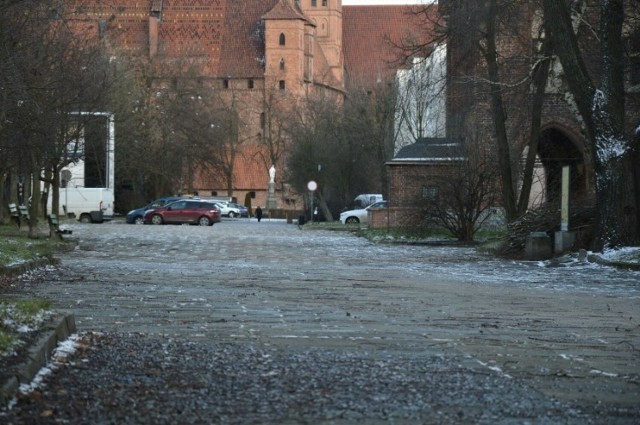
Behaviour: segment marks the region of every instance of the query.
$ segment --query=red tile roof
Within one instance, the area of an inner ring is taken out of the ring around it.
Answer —
[[[243,0],[241,1],[227,1],[221,38],[220,51],[220,61],[219,68],[213,71],[214,76],[222,77],[229,76],[236,78],[264,78],[264,69],[263,65],[265,57],[264,34],[264,29],[261,17],[272,9],[278,0]]]
[[[387,81],[395,76],[395,71],[402,66],[403,51],[398,46],[409,39],[424,39],[424,35],[430,33],[430,28],[424,28],[433,24],[422,14],[416,13],[418,6],[405,6],[343,6],[343,38],[345,61],[345,72],[347,80],[347,85],[370,84],[382,81]]]

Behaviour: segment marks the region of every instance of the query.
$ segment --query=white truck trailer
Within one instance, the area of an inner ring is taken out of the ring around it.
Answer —
[[[66,216],[76,218],[80,221],[86,223],[99,223],[113,219],[114,196],[113,190],[108,188],[67,187],[60,189],[60,206]]]
[[[87,181],[86,177],[89,172],[85,156],[84,139],[80,143],[80,149],[74,149],[75,152],[79,152],[77,160],[69,165],[61,171],[61,186],[59,190],[59,204],[62,211],[58,211],[69,217],[74,217],[84,223],[99,223],[113,219],[114,212],[114,160],[115,132],[114,115],[110,113],[92,112],[81,112],[76,115],[90,115],[105,118],[107,127],[104,156],[100,161],[105,167],[98,172],[102,177],[100,187],[93,185],[86,187]],[[51,211],[52,205],[52,197],[48,196],[48,210]]]

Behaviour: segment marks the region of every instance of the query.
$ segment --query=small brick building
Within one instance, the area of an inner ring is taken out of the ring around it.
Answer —
[[[387,165],[389,178],[389,208],[375,211],[370,213],[369,226],[373,228],[392,227],[405,227],[414,225],[421,220],[419,204],[425,199],[437,196],[438,186],[435,181],[458,173],[461,165],[466,159],[463,148],[462,141],[458,139],[436,138],[421,138],[416,143],[403,147]]]

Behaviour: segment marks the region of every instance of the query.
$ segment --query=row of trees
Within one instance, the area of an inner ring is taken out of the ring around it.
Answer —
[[[2,0],[0,6],[0,106],[0,206],[21,196],[23,203],[30,199],[30,216],[35,218],[40,214],[41,182],[58,190],[61,169],[78,158],[78,152],[82,150],[81,137],[87,122],[93,119],[91,115],[80,115],[79,111],[95,111],[106,104],[109,90],[108,60],[91,40],[77,35],[83,29],[73,28],[59,16],[56,9],[47,2],[40,3]],[[30,236],[36,237],[35,228],[36,220],[30,220]],[[58,208],[56,195],[54,207]],[[0,217],[5,214],[4,207]]]
[[[639,108],[625,87],[638,63],[632,54],[638,54],[638,39],[640,32],[640,7],[637,2],[614,0],[605,2],[552,0],[532,0],[524,3],[502,0],[477,1],[447,0],[438,5],[445,19],[438,42],[449,44],[452,53],[448,59],[448,87],[460,87],[450,101],[457,104],[448,110],[448,134],[471,140],[470,134],[482,129],[488,134],[483,141],[495,156],[492,167],[500,173],[501,200],[508,221],[513,221],[524,215],[528,208],[542,121],[551,87],[574,113],[588,141],[584,154],[589,167],[595,174],[596,209],[594,247],[599,248],[636,243],[640,238],[640,170],[638,155],[638,134],[633,134],[634,123],[629,123],[625,107]],[[405,46],[411,52],[429,51],[432,45],[409,44]],[[474,128],[469,128],[468,116],[475,114]],[[478,111],[485,111],[488,121],[478,119]],[[419,10],[428,17],[430,5]],[[527,152],[525,162],[521,161],[522,151]]]

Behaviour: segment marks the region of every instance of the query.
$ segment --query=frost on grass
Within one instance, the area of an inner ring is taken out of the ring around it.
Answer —
[[[15,336],[4,344],[0,344],[0,358],[14,354],[16,348],[23,343],[22,339],[24,335],[37,331],[43,324],[50,320],[54,313],[48,309],[40,309],[32,310],[21,303],[2,302],[0,305],[0,330],[7,334]]]

